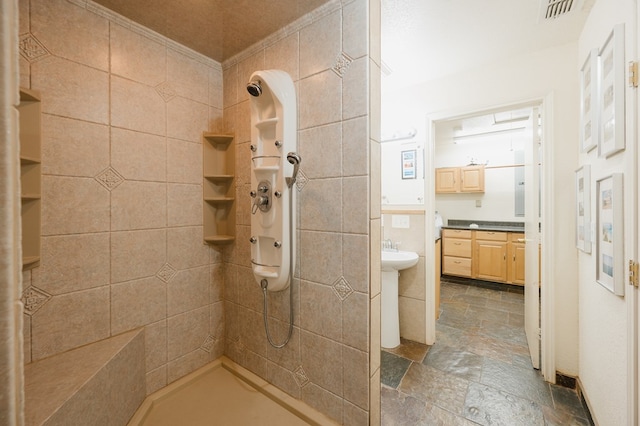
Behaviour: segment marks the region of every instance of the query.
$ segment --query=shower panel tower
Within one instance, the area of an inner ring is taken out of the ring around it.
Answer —
[[[297,118],[295,89],[292,79],[286,72],[278,70],[263,70],[252,73],[247,89],[251,96],[251,198],[251,260],[253,272],[257,282],[264,290],[277,291],[286,289],[290,284],[295,264],[295,242],[296,218],[293,207],[295,200],[295,177],[301,160],[296,151]]]

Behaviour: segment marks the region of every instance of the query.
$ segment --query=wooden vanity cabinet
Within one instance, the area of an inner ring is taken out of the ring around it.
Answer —
[[[525,281],[525,249],[524,234],[520,233],[510,233],[509,260],[508,264],[509,268],[509,277],[508,281],[513,284],[524,285]]]
[[[472,277],[472,262],[473,246],[472,239],[473,235],[471,230],[443,229],[443,256],[442,273],[446,275],[452,275],[464,277]]]
[[[474,277],[480,279],[501,282],[507,282],[507,266],[508,234],[505,232],[481,231],[476,231],[475,254],[474,258],[475,272]]]
[[[484,166],[469,166],[463,167],[436,168],[436,178],[435,193],[481,193],[485,191],[484,178]]]

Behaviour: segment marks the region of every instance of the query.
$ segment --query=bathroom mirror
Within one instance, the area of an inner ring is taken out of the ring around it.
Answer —
[[[392,140],[386,140],[381,145],[382,205],[406,205],[423,205],[424,201],[424,142],[413,137],[408,139]]]

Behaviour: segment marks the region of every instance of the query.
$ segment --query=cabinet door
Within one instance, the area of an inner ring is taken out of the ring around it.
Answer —
[[[507,282],[507,242],[483,241],[476,241],[476,257],[474,262],[477,266],[477,278],[499,282]]]
[[[459,168],[437,168],[436,171],[436,193],[454,193],[459,192]]]
[[[469,167],[464,167],[460,169],[460,181],[461,179],[460,188],[460,192],[484,192],[484,166],[471,166]]]
[[[513,284],[524,285],[525,279],[525,243],[512,243],[511,248],[511,269],[510,280]]]

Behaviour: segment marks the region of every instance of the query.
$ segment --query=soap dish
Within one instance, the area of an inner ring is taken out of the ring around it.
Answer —
[[[475,229],[479,228],[478,224],[473,223],[469,225],[469,228],[471,228]]]

